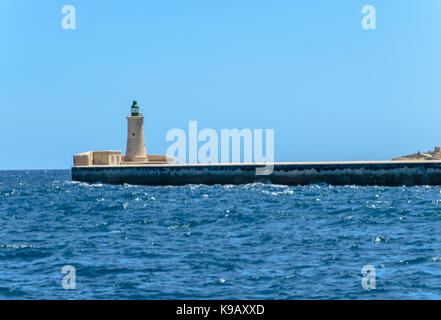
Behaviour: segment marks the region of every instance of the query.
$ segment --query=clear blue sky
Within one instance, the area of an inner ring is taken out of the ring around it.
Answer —
[[[165,141],[166,132],[173,128],[187,129],[189,120],[198,120],[199,129],[212,128],[220,132],[220,128],[275,128],[275,161],[382,160],[421,150],[425,151],[441,143],[441,0],[338,1],[318,0],[261,1],[255,0],[165,1],[41,1],[1,0],[0,9],[0,169],[71,168],[73,154],[90,150],[125,150],[126,119],[132,99],[137,100],[144,114],[147,152],[162,155],[171,143]],[[375,5],[377,12],[377,29],[367,31],[361,28],[361,8],[367,4]],[[63,30],[61,7],[68,4],[76,7],[76,30]]]

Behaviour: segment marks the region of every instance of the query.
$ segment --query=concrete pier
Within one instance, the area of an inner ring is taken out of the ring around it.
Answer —
[[[144,118],[135,99],[131,107],[131,112],[127,120],[127,146],[125,155],[120,151],[91,151],[75,154],[73,158],[72,181],[98,182],[114,184],[169,185],[202,184],[242,184],[258,182],[269,182],[274,184],[295,185],[302,185],[322,183],[337,185],[381,185],[386,186],[441,185],[441,147],[435,147],[434,151],[423,154],[418,153],[389,161],[331,162],[300,162],[276,163],[269,168],[263,164],[254,163],[238,164],[175,164],[172,157],[165,155],[151,155],[146,153],[143,124]]]
[[[241,184],[259,182],[267,182],[275,184],[292,185],[302,185],[324,183],[335,185],[375,185],[388,186],[441,185],[441,161],[366,161],[362,162],[321,162],[311,163],[305,162],[275,163],[273,172],[268,175],[256,175],[256,168],[262,168],[265,164],[159,164],[116,166],[77,166],[72,168],[72,181],[99,182],[113,184],[166,185],[203,184],[211,185],[216,184]]]

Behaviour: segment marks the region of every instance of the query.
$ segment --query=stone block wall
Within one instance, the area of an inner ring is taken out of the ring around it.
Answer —
[[[90,152],[79,153],[81,154],[74,155],[74,166],[91,166],[93,163],[93,152],[88,151]]]
[[[121,161],[121,151],[97,151],[93,152],[93,165],[111,165],[115,166],[120,165]]]

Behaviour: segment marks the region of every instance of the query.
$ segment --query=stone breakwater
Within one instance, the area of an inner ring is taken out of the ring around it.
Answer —
[[[379,161],[377,162],[357,162],[275,163],[272,173],[268,175],[256,175],[256,168],[263,168],[264,164],[170,164],[118,166],[85,166],[72,168],[72,180],[92,183],[97,182],[113,184],[168,185],[203,184],[209,185],[220,184],[242,184],[259,182],[288,185],[303,185],[323,183],[335,185],[375,185],[388,186],[441,185],[441,161]]]

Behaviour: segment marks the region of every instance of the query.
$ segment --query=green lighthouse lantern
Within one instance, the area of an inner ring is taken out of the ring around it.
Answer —
[[[133,100],[133,102],[131,108],[131,116],[140,116],[139,107],[136,100]]]

